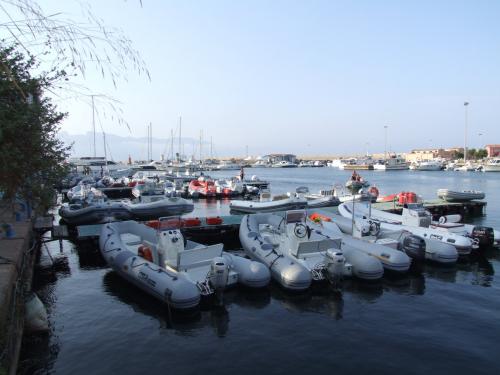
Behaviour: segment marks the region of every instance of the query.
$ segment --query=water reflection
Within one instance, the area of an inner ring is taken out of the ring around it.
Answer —
[[[129,306],[136,312],[152,317],[159,322],[159,330],[174,330],[176,334],[190,336],[194,335],[198,331],[208,326],[212,327],[217,337],[224,337],[230,329],[230,319],[229,310],[232,305],[237,305],[245,308],[260,309],[265,308],[270,302],[270,294],[268,290],[252,290],[236,287],[225,292],[223,298],[223,305],[214,304],[212,300],[204,300],[200,307],[187,312],[172,310],[165,304],[161,303],[138,288],[129,283],[111,270],[105,274],[103,278],[104,289],[107,294],[116,298],[123,303]]]
[[[74,248],[76,252],[78,259],[79,264],[79,268],[83,270],[91,270],[108,268],[108,266],[101,254],[97,244],[92,241],[84,241],[82,242],[78,242],[74,244]]]

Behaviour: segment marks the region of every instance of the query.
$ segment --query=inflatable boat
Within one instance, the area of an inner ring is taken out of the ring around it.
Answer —
[[[202,296],[208,296],[238,283],[250,287],[258,288],[266,286],[270,280],[269,270],[262,264],[224,252],[222,244],[207,246],[184,239],[180,229],[180,219],[170,218],[161,221],[160,231],[133,221],[114,222],[103,225],[99,241],[100,250],[108,265],[121,276],[152,296],[178,309],[189,309],[198,305]]]
[[[194,207],[192,203],[182,198],[174,197],[164,198],[154,202],[144,203],[132,203],[125,201],[105,201],[102,199],[91,199],[79,204],[70,204],[64,205],[59,209],[59,214],[64,221],[70,225],[79,225],[92,224],[133,219],[142,220],[147,220],[167,216],[181,215],[193,211]]]
[[[404,252],[411,258],[415,260],[420,260],[423,258],[427,260],[444,264],[456,263],[458,256],[457,250],[453,245],[436,240],[415,235],[410,232],[400,228],[397,230],[386,230],[377,220],[362,219],[364,218],[356,218],[357,226],[364,222],[364,233],[360,238],[366,241],[375,242],[382,245],[389,246]],[[333,221],[339,228],[344,233],[351,235],[353,227],[352,220],[338,215],[330,215],[328,216],[320,215],[324,219]],[[372,233],[378,233],[375,237]]]
[[[427,239],[436,240],[455,247],[459,255],[469,255],[475,243],[471,238],[431,226],[430,227],[431,219],[426,212],[419,208],[414,210],[413,207],[422,206],[418,204],[408,204],[403,209],[403,215],[398,215],[371,208],[370,205],[363,203],[356,203],[353,208],[352,202],[347,202],[339,205],[339,213],[346,218],[351,219],[354,211],[354,216],[367,218],[378,223],[382,230],[395,231],[405,230],[426,240],[427,246]],[[432,242],[431,246],[436,243]]]
[[[304,210],[287,211],[284,217],[276,214],[265,214],[245,215],[240,226],[239,237],[245,252],[250,258],[260,261],[270,268],[272,277],[286,289],[298,291],[309,288],[312,281],[328,280],[335,282],[346,276],[352,276],[352,265],[345,262],[345,258],[341,250],[341,241],[337,238],[331,238],[318,231],[313,231],[306,224],[306,214]]]
[[[351,232],[347,234],[346,228],[342,225],[344,218],[333,220],[331,218],[316,214],[309,215],[311,225],[315,225],[320,227],[322,231],[330,236],[340,237],[342,240],[342,248],[349,246],[379,260],[385,270],[403,273],[409,270],[411,263],[410,254],[417,259],[424,257],[424,244],[416,244],[409,239],[406,242],[402,241],[400,245],[399,241],[380,240],[376,238],[379,230],[378,226],[363,225],[364,223],[360,220],[355,221],[354,225],[350,225]],[[398,250],[400,247],[402,251]],[[408,253],[406,251],[407,247]]]
[[[290,196],[275,198],[271,201],[271,194],[267,191],[261,192],[259,201],[239,200],[234,200],[230,202],[230,209],[231,213],[241,213],[245,214],[254,213],[266,213],[291,210],[299,209],[303,209],[307,207],[308,203],[306,199],[302,197],[298,197],[294,195]]]
[[[442,199],[446,201],[463,201],[478,200],[486,198],[484,192],[480,191],[473,191],[469,190],[459,191],[455,191],[447,189],[439,189],[437,192],[437,196]]]

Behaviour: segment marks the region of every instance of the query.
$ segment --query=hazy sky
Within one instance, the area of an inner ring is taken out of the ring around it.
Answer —
[[[146,125],[152,121],[154,136],[169,138],[171,128],[177,127],[179,114],[183,116],[183,135],[198,138],[202,129],[206,140],[211,136],[219,154],[244,154],[247,144],[250,154],[285,152],[301,154],[332,154],[384,150],[384,125],[388,125],[389,144],[392,150],[404,151],[411,148],[464,145],[464,101],[469,101],[469,146],[474,147],[488,143],[500,143],[500,1],[305,1],[186,1],[143,0],[142,9],[139,0],[89,1],[93,9],[107,24],[121,28],[132,40],[146,62],[152,77],[151,82],[131,74],[128,84],[122,81],[116,91],[96,73],[87,75],[86,84],[96,92],[107,92],[121,100],[132,132],[110,121],[104,123],[105,130],[110,133],[141,137],[146,135]],[[79,134],[91,129],[91,109],[81,104],[63,102],[63,109],[71,112],[62,129],[70,133]],[[78,3],[47,0],[39,0],[45,9],[78,13]]]

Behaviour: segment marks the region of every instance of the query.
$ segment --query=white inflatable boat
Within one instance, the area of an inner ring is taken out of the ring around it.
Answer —
[[[261,192],[259,201],[239,200],[234,200],[230,202],[230,211],[233,213],[241,213],[245,214],[256,213],[264,213],[275,212],[306,208],[308,203],[306,199],[302,197],[298,197],[295,195],[289,195],[285,197],[275,197],[275,199],[271,200],[271,194],[267,191]]]
[[[469,190],[459,191],[455,191],[447,189],[439,189],[437,192],[437,196],[442,199],[446,201],[463,201],[478,200],[486,198],[484,192],[480,191],[473,191]]]
[[[271,270],[272,277],[285,288],[292,290],[302,290],[308,288],[312,281],[331,280],[337,280],[342,277],[353,275],[365,279],[371,280],[380,278],[383,274],[383,267],[379,261],[356,250],[351,245],[346,245],[344,254],[343,240],[339,237],[332,237],[322,232],[319,227],[312,227],[307,224],[304,210],[298,211],[288,211],[284,217],[276,214],[265,214],[247,215],[243,218],[240,228],[240,240],[247,255],[266,264]]]
[[[405,230],[388,230],[381,227],[379,221],[363,219],[358,217],[356,221],[355,231],[358,227],[365,228],[360,230],[366,234],[361,234],[360,238],[369,242],[375,242],[382,245],[389,246],[404,252],[410,257],[415,260],[419,260],[424,259],[444,264],[456,263],[458,256],[457,251],[453,245],[439,241],[412,234],[412,233]],[[353,227],[352,220],[338,215],[333,215],[320,215],[327,220],[331,220],[346,234],[352,235],[352,229]],[[378,233],[374,237],[373,233]],[[374,225],[376,229],[372,229]]]
[[[160,221],[161,231],[133,221],[116,222],[103,225],[99,243],[102,254],[109,266],[120,275],[154,297],[178,309],[187,309],[197,306],[201,296],[213,294],[217,291],[238,283],[250,287],[260,288],[266,286],[270,280],[269,270],[262,264],[224,252],[222,244],[207,246],[184,239],[179,229],[180,219],[170,218]]]
[[[427,239],[440,241],[446,244],[454,246],[459,255],[469,255],[475,243],[471,238],[444,230],[430,225],[431,219],[426,212],[421,209],[417,209],[418,204],[408,204],[403,210],[403,215],[392,214],[384,211],[373,209],[369,204],[363,203],[355,203],[354,208],[352,202],[347,202],[339,205],[339,213],[346,218],[351,219],[354,211],[354,216],[366,218],[379,223],[382,230],[395,231],[405,230],[426,240],[426,247],[435,243],[428,244]]]
[[[342,239],[342,249],[349,246],[375,258],[380,261],[385,270],[403,273],[408,271],[411,265],[411,259],[404,250],[416,258],[423,258],[425,250],[423,244],[418,244],[410,238],[405,241],[392,240],[386,239],[382,240],[375,237],[379,232],[379,227],[357,219],[352,226],[351,222],[349,227],[343,225],[345,218],[333,220],[322,215],[312,214],[309,222],[317,227],[321,228],[322,232]],[[400,247],[402,251],[398,250]]]
[[[70,225],[78,225],[104,223],[104,222],[134,219],[139,220],[145,220],[154,219],[165,216],[172,216],[181,215],[193,211],[194,207],[192,203],[182,198],[176,197],[171,197],[167,198],[163,198],[153,202],[141,203],[132,203],[125,201],[106,201],[102,199],[91,199],[79,204],[69,204],[61,206],[59,213],[62,219]]]

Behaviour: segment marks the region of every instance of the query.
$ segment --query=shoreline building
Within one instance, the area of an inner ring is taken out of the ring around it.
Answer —
[[[491,158],[500,156],[500,144],[492,144],[490,145],[486,145],[485,148],[487,152],[488,157]]]
[[[447,159],[449,160],[454,158],[456,153],[459,152],[463,153],[463,147],[455,147],[453,148],[448,148],[442,149],[444,148],[430,149],[415,149],[405,155],[406,161],[413,163],[423,161],[431,161],[437,159]]]

